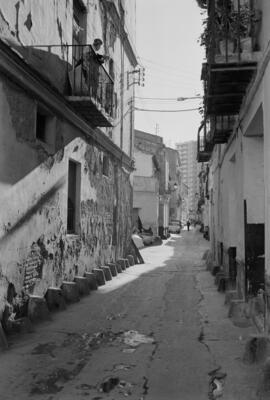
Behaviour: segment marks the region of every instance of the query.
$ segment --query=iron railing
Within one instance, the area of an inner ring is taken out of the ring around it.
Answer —
[[[206,47],[208,62],[212,63],[221,62],[219,63],[253,61],[251,54],[259,50],[258,39],[261,17],[261,12],[254,7],[254,2],[249,0],[214,0],[209,3],[208,18],[205,24],[205,29],[203,33],[203,40]]]
[[[206,162],[210,159],[213,148],[213,143],[210,139],[209,122],[204,122],[200,127],[198,131],[197,144],[197,156],[198,162]]]
[[[91,45],[51,45],[47,46],[37,46],[31,47],[31,52],[38,52],[39,57],[42,58],[41,53],[46,52],[46,60],[50,60],[51,54],[51,62],[48,63],[48,68],[53,68],[53,63],[57,60],[59,70],[59,62],[63,70],[62,72],[67,84],[64,85],[64,94],[68,96],[75,96],[88,98],[96,105],[98,109],[103,109],[109,116],[113,117],[114,82],[112,78],[103,66],[103,56],[96,54]]]

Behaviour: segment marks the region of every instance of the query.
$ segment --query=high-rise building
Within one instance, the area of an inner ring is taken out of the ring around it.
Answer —
[[[195,218],[196,214],[197,201],[196,196],[198,193],[198,176],[199,170],[198,172],[197,153],[197,141],[188,141],[186,142],[176,144],[176,148],[180,154],[181,168],[181,172],[183,181],[188,187],[188,199],[187,203],[188,214],[188,218],[192,219]]]

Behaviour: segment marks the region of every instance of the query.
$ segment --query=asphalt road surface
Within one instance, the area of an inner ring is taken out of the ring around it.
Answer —
[[[213,398],[213,387],[226,400],[251,400],[256,398],[257,370],[254,366],[244,365],[241,360],[245,339],[250,332],[233,326],[224,307],[224,299],[213,284],[213,278],[205,268],[202,258],[209,245],[198,231],[193,230],[173,236],[161,246],[146,248],[141,251],[146,263],[131,267],[78,303],[68,306],[67,310],[52,314],[51,320],[35,326],[35,331],[19,337],[10,338],[11,345],[9,350],[0,354],[0,400],[19,400],[62,400],[101,399],[118,400],[126,398],[132,400],[205,400]],[[208,372],[219,370],[221,380],[214,386],[210,386],[211,376]]]

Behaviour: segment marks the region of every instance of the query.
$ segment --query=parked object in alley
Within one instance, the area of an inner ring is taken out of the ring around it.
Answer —
[[[143,264],[144,262],[143,258],[139,250],[139,249],[136,245],[132,237],[130,244],[129,253],[133,255],[135,265],[136,264]]]
[[[174,233],[179,234],[181,231],[181,222],[178,220],[171,220],[169,224],[169,228],[168,229],[170,233]]]
[[[133,241],[139,250],[140,249],[144,247],[144,244],[142,238],[137,234],[133,234],[132,237]]]

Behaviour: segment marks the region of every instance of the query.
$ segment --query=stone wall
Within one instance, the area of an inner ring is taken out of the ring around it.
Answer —
[[[73,280],[75,275],[83,273],[125,254],[131,236],[132,188],[130,181],[130,171],[125,170],[120,161],[94,143],[92,139],[85,137],[74,127],[55,115],[52,116],[54,123],[49,127],[53,140],[49,145],[35,138],[36,101],[2,77],[0,83],[0,124],[2,131],[0,142],[1,147],[0,220],[0,314],[5,305],[8,287],[14,285],[19,303],[23,303],[28,294],[44,295],[49,286],[60,286],[63,280]],[[68,167],[70,159],[80,166],[79,214],[78,231],[71,235],[67,234]],[[105,158],[107,165],[106,173],[104,169]]]

